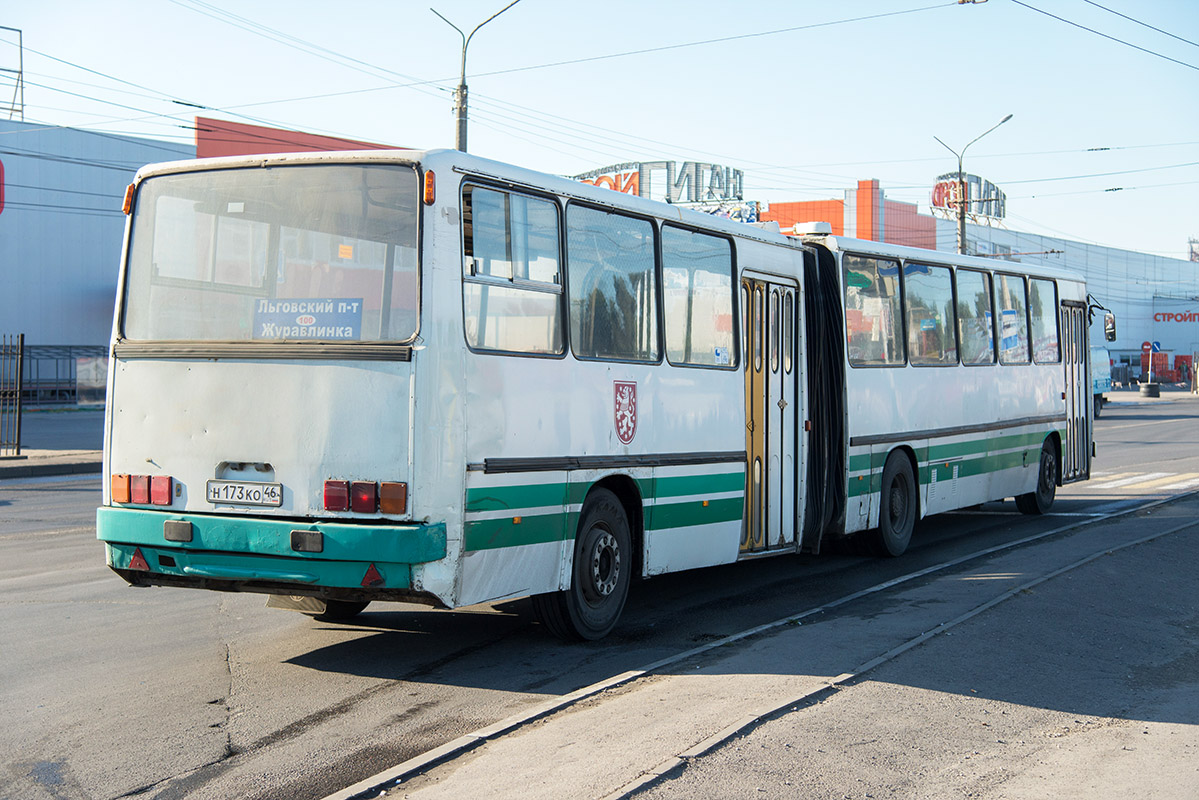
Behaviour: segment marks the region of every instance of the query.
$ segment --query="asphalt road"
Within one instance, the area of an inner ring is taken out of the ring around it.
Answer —
[[[94,510],[99,501],[99,478],[0,482],[0,684],[5,687],[0,706],[9,722],[0,732],[0,798],[214,798],[319,797],[553,696],[943,560],[1156,496],[1199,488],[1199,402],[1185,402],[1108,407],[1097,425],[1098,456],[1093,481],[1061,491],[1054,514],[1042,519],[1019,516],[1010,502],[924,521],[906,557],[889,561],[839,555],[784,557],[662,577],[635,586],[622,622],[610,639],[594,644],[563,645],[543,634],[525,600],[447,612],[400,605],[373,607],[353,626],[327,625],[290,612],[265,609],[263,597],[127,587],[104,566],[102,547],[94,538]]]

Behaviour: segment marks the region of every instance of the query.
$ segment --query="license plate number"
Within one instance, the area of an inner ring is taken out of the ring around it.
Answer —
[[[265,483],[233,481],[208,480],[206,490],[207,502],[223,505],[282,506],[282,485],[278,483]]]

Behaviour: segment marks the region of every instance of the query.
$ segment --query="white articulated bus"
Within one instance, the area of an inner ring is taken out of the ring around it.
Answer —
[[[1086,291],[1081,279],[1068,273],[816,234],[797,238],[451,151],[375,151],[210,159],[141,169],[125,199],[129,215],[112,340],[105,439],[106,485],[97,523],[109,565],[129,583],[268,593],[272,604],[348,619],[374,600],[420,601],[448,607],[529,595],[546,627],[567,638],[600,638],[616,625],[631,579],[801,550],[817,553],[831,539],[853,535],[881,554],[902,554],[920,516],[1009,496],[1030,514],[1047,510],[1059,483],[1088,477],[1091,450]]]

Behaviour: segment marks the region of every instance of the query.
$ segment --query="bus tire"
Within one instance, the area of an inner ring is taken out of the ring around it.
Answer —
[[[1093,418],[1099,418],[1101,414],[1103,403],[1102,397],[1099,395],[1094,395],[1093,402]]]
[[[900,451],[894,451],[886,459],[881,481],[879,507],[879,523],[874,536],[875,551],[879,556],[898,557],[905,552],[910,542],[915,523],[917,507],[917,489],[911,463],[906,454]]]
[[[616,624],[626,601],[631,580],[632,556],[630,529],[624,508],[614,493],[605,489],[597,489],[590,493],[581,510],[575,541],[571,586],[568,590],[533,596],[533,603],[536,616],[553,634],[563,639],[577,641],[593,641],[605,637]]]
[[[369,605],[369,601],[363,602],[332,600],[326,600],[325,609],[322,613],[315,615],[315,619],[333,622],[345,622],[354,618],[359,614]]]
[[[1038,480],[1036,489],[1032,492],[1015,497],[1016,506],[1020,512],[1027,515],[1042,515],[1048,512],[1054,503],[1056,491],[1057,461],[1056,449],[1052,441],[1047,438],[1042,445],[1038,468]]]

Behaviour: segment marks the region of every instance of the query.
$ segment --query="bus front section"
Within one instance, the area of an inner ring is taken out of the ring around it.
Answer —
[[[135,181],[114,325],[106,416],[104,501],[97,515],[98,536],[106,545],[108,565],[130,583],[271,594],[330,617],[351,616],[373,599],[441,600],[440,592],[424,586],[424,567],[446,558],[446,523],[417,517],[412,450],[417,386],[413,359],[419,326],[421,177],[418,165],[351,154],[185,162],[143,170]]]

